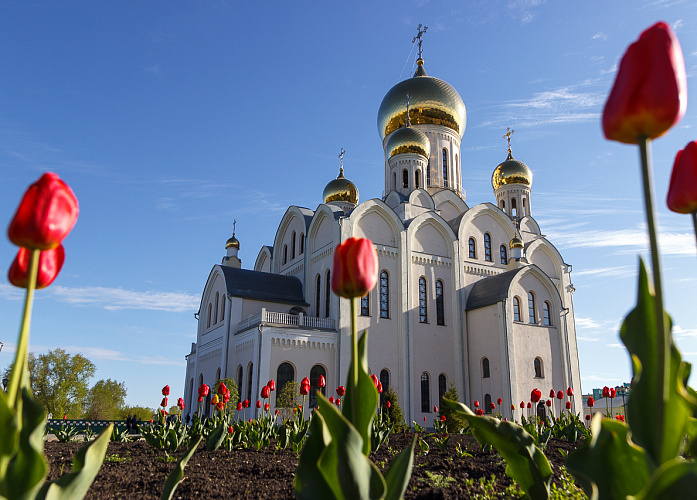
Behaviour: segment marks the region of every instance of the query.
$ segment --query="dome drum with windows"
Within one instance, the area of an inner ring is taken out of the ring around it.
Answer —
[[[388,159],[399,154],[415,154],[420,155],[428,159],[430,155],[431,146],[428,137],[422,132],[409,126],[405,126],[392,133],[387,141],[385,148],[386,154]]]
[[[358,204],[359,194],[356,185],[351,181],[345,178],[343,172],[343,167],[342,167],[337,178],[329,182],[324,189],[323,194],[324,203],[339,202],[344,202],[351,203],[355,205]]]

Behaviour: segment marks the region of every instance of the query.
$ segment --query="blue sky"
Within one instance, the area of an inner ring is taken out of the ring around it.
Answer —
[[[697,362],[697,253],[689,217],[670,213],[663,202],[675,152],[697,137],[697,2],[668,0],[560,2],[537,0],[443,2],[423,1],[395,2],[235,2],[4,3],[0,11],[0,216],[8,223],[25,188],[46,170],[55,171],[72,186],[80,201],[81,216],[65,243],[67,261],[55,284],[37,294],[30,348],[37,353],[58,347],[87,356],[98,366],[95,379],[110,378],[126,382],[128,403],[156,407],[162,386],[169,383],[176,398],[183,393],[184,359],[195,337],[199,298],[211,267],[220,262],[235,219],[244,267],[251,268],[261,245],[272,244],[278,222],[289,204],[317,208],[325,184],[337,175],[339,148],[345,148],[345,174],[359,186],[361,201],[381,196],[384,188],[384,159],[375,121],[381,100],[393,84],[413,74],[415,57],[411,42],[419,22],[429,27],[423,43],[426,72],[451,83],[464,99],[469,121],[462,142],[463,185],[469,206],[494,200],[490,173],[506,157],[505,129],[514,128],[513,153],[533,169],[532,214],[572,268],[583,391],[630,380],[630,364],[617,336],[620,320],[634,305],[638,254],[647,255],[637,148],[603,140],[599,119],[621,55],[646,27],[661,19],[673,26],[682,45],[688,77],[688,112],[680,124],[652,145],[667,308],[674,318],[677,344],[688,361]],[[0,370],[12,361],[24,294],[0,277]],[[4,239],[0,243],[0,259],[8,269],[17,249]]]

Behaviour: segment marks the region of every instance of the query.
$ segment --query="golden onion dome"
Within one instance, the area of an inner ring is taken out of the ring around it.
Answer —
[[[509,244],[510,249],[519,248],[524,248],[524,244],[522,240],[517,236],[514,236],[511,240]]]
[[[405,98],[409,94],[409,117],[412,125],[421,124],[433,124],[448,127],[462,137],[466,124],[466,108],[460,95],[451,85],[444,81],[427,75],[423,67],[423,59],[417,59],[418,67],[413,77],[398,83],[387,92],[379,108],[377,123],[380,136],[383,141],[388,135],[406,124],[406,109],[404,104]]]
[[[355,184],[343,176],[343,168],[341,168],[338,177],[327,184],[323,192],[324,203],[328,203],[338,201],[358,204],[358,190]]]
[[[495,190],[504,185],[513,184],[523,184],[531,187],[533,175],[529,167],[524,163],[513,158],[509,148],[508,156],[506,160],[497,166],[492,175],[492,185]]]
[[[232,237],[227,240],[225,247],[227,249],[232,247],[238,249],[239,251],[240,245],[240,244],[238,240],[233,233]]]
[[[385,148],[388,159],[397,154],[404,154],[408,153],[421,155],[428,159],[430,155],[430,142],[427,136],[422,132],[411,127],[402,127],[393,132],[388,139]]]

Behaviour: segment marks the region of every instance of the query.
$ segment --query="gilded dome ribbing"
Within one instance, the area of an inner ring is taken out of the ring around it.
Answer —
[[[404,105],[405,95],[410,95],[409,116],[412,125],[423,124],[433,124],[448,127],[462,137],[466,124],[466,111],[464,103],[460,95],[451,85],[444,81],[427,75],[423,67],[423,59],[419,59],[417,69],[413,77],[398,83],[387,92],[379,108],[377,124],[380,137],[384,140],[388,135],[406,124],[406,109]]]
[[[358,190],[355,184],[343,176],[343,168],[341,168],[338,177],[327,184],[323,192],[324,203],[328,203],[338,201],[347,202],[355,204],[358,204],[359,195]]]
[[[498,165],[494,171],[492,177],[492,185],[495,190],[504,185],[513,184],[523,184],[531,187],[533,175],[529,167],[524,163],[513,158],[510,149],[506,160]]]
[[[235,237],[233,232],[233,236],[227,240],[225,247],[227,249],[231,247],[233,247],[239,250],[240,246],[240,244],[236,237]]]
[[[392,133],[387,141],[385,148],[388,159],[395,155],[408,153],[421,155],[428,159],[430,155],[430,142],[427,136],[422,132],[411,127],[402,127]]]
[[[524,244],[522,240],[517,236],[514,236],[510,241],[509,246],[511,249],[518,248],[524,248]]]

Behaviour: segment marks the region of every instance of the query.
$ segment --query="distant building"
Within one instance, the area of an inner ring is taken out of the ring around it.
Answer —
[[[572,296],[571,269],[551,242],[546,239],[532,215],[532,171],[512,155],[509,133],[507,157],[492,169],[493,200],[468,207],[462,181],[467,178],[467,161],[459,152],[467,119],[463,99],[449,83],[427,75],[420,56],[416,73],[388,91],[378,111],[378,132],[384,148],[384,197],[359,203],[358,187],[344,176],[342,152],[338,177],[328,183],[316,209],[290,206],[281,220],[271,245],[262,247],[251,270],[242,269],[234,230],[221,264],[213,266],[202,293],[196,339],[187,358],[185,400],[192,412],[197,410],[197,387],[224,377],[235,378],[242,398],[255,402],[267,380],[275,379],[277,395],[286,382],[310,378],[314,393],[319,375],[327,377],[326,396],[345,383],[350,359],[350,304],[329,291],[334,248],[351,236],[371,238],[378,250],[380,270],[377,287],[359,303],[358,328],[369,329],[369,369],[387,386],[396,389],[407,421],[432,421],[434,408],[450,383],[455,384],[463,401],[469,405],[478,399],[486,409],[501,396],[503,417],[511,418],[510,405],[529,400],[534,387],[547,396],[550,389],[563,390],[571,386],[577,396],[571,398],[573,412],[583,411]],[[207,400],[203,412],[211,410]]]

